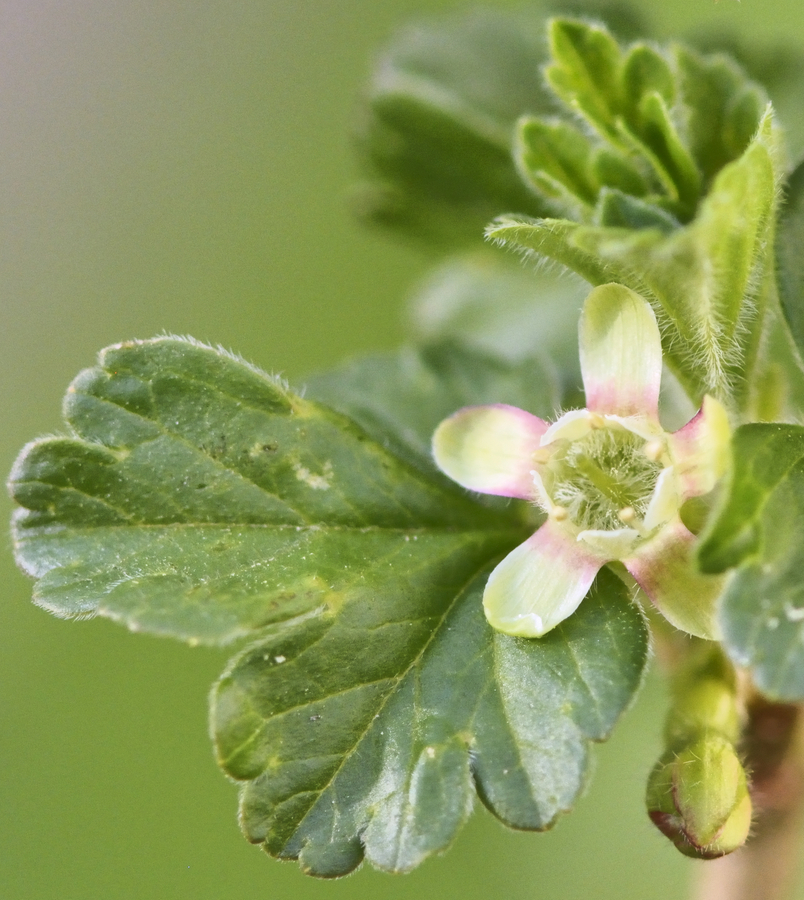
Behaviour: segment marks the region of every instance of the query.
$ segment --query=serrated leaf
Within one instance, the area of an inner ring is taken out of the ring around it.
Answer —
[[[298,858],[304,871],[326,878],[347,874],[365,857],[380,869],[405,872],[448,845],[471,811],[474,790],[497,817],[516,828],[544,829],[573,804],[587,778],[589,741],[604,739],[639,685],[648,647],[645,626],[621,582],[607,570],[600,573],[596,588],[576,614],[540,641],[512,638],[490,629],[480,609],[486,570],[467,582],[445,580],[423,595],[411,590],[403,602],[390,603],[383,591],[371,600],[348,601],[336,618],[305,622],[292,633],[251,646],[232,662],[213,694],[212,725],[220,764],[231,777],[245,781],[241,796],[241,824],[248,838],[280,858]]]
[[[490,11],[479,11],[427,26],[414,26],[400,32],[380,62],[370,92],[368,112],[360,140],[373,178],[361,197],[364,213],[374,220],[430,241],[456,242],[479,238],[487,221],[504,210],[519,210],[531,214],[544,214],[545,208],[520,180],[510,155],[514,123],[523,114],[545,111],[550,107],[539,75],[543,54],[538,36],[539,19]]]
[[[517,126],[514,147],[514,160],[521,175],[544,200],[544,206],[552,209],[556,216],[581,220],[589,218],[600,186],[592,174],[591,163],[593,151],[591,143],[582,132],[567,123],[545,121],[529,117],[521,119]]]
[[[704,56],[686,47],[678,45],[674,49],[675,64],[678,74],[680,94],[687,110],[686,128],[691,151],[704,177],[705,187],[724,166],[741,155],[759,128],[768,99],[758,86],[748,81],[738,65],[727,57],[719,54]]]
[[[569,19],[555,19],[550,23],[548,31],[552,62],[545,70],[546,79],[559,98],[570,108],[578,112],[605,138],[618,142],[617,120],[623,110],[621,83],[622,54],[616,41],[605,28],[582,21]]]
[[[699,557],[703,571],[718,572],[736,565],[721,599],[720,617],[726,650],[736,663],[749,668],[759,689],[769,697],[790,701],[804,699],[804,585],[801,578],[804,554],[804,427],[755,424],[740,427],[733,438],[733,467],[720,508],[700,544]]]
[[[642,152],[653,164],[654,169],[670,197],[677,196],[681,209],[689,215],[694,213],[701,189],[701,176],[673,121],[665,98],[659,91],[653,90],[644,94],[638,106],[640,126],[639,133],[646,149]]]
[[[434,478],[442,477],[432,461],[431,439],[438,424],[461,407],[480,404],[503,403],[523,408],[544,418],[550,418],[561,405],[561,388],[556,375],[545,359],[534,356],[514,362],[453,341],[434,343],[421,348],[408,347],[396,352],[365,357],[307,380],[307,395],[345,414],[360,425],[375,439]]]
[[[63,617],[108,616],[137,629],[176,636],[194,642],[223,643],[270,624],[314,611],[328,616],[352,595],[368,596],[390,578],[404,594],[398,573],[420,570],[436,581],[514,545],[522,534],[508,516],[482,509],[445,481],[437,481],[393,455],[348,418],[291,394],[281,382],[222,352],[182,339],[165,338],[114,346],[100,353],[99,365],[80,374],[68,391],[63,412],[75,436],[43,439],[28,446],[15,465],[9,486],[21,507],[14,520],[15,547],[19,564],[37,579],[35,602]]]
[[[675,99],[676,89],[675,78],[667,59],[656,49],[641,42],[631,47],[626,54],[622,66],[622,79],[625,102],[630,105],[633,111],[637,113],[643,96],[656,91],[668,105],[672,105]]]

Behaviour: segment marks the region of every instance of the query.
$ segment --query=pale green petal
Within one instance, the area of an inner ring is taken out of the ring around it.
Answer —
[[[596,556],[607,560],[619,560],[631,554],[636,543],[640,536],[638,532],[630,527],[610,531],[600,530],[586,530],[579,533],[577,540],[587,545]]]
[[[698,414],[681,429],[669,437],[671,452],[677,467],[684,499],[710,492],[728,467],[731,431],[727,413],[722,404],[712,397],[707,395]]]
[[[625,416],[640,416],[658,420],[658,403],[662,366],[661,338],[655,316],[648,302],[628,288],[618,284],[607,284],[594,289],[585,301],[580,324],[580,358],[588,409],[598,413]]]
[[[677,516],[681,503],[681,498],[679,493],[677,473],[670,467],[665,469],[660,473],[645,515],[644,524],[646,531],[651,531],[658,526],[670,521]]]
[[[654,539],[640,547],[634,556],[624,560],[626,567],[665,618],[677,628],[695,636],[712,640],[721,639],[716,617],[716,605],[725,585],[725,576],[702,575],[696,568],[694,553],[695,538],[683,524],[679,518],[660,531]]]
[[[483,603],[487,620],[497,630],[519,637],[541,637],[574,612],[590,588],[602,561],[555,522],[548,520],[530,539],[513,550],[492,572],[485,589]]]
[[[631,433],[643,438],[648,442],[653,441],[664,439],[665,433],[658,421],[646,418],[643,416],[623,416],[608,414],[603,417],[607,424],[615,423]]]
[[[512,406],[500,404],[487,406],[465,407],[439,424],[433,438],[433,454],[438,467],[455,481],[468,489],[484,493],[531,500],[534,494],[533,474],[536,464],[534,456],[539,450],[542,436],[548,425],[538,417]]]
[[[573,441],[583,437],[593,429],[592,417],[587,409],[569,411],[561,416],[556,422],[548,427],[541,440],[542,446],[546,446],[555,441],[561,439]]]

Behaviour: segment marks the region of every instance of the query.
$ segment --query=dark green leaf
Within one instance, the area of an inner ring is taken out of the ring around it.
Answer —
[[[732,438],[732,465],[719,509],[699,546],[699,561],[704,572],[717,573],[738,565],[748,558],[761,555],[765,548],[763,539],[765,508],[773,493],[783,486],[791,471],[804,456],[804,429],[795,425],[753,424],[740,427]]]
[[[480,602],[487,571],[468,581],[446,578],[421,590],[415,573],[405,598],[391,603],[385,594],[347,601],[336,618],[305,621],[291,633],[253,645],[234,660],[213,694],[212,725],[220,763],[231,777],[242,780],[241,823],[247,837],[277,857],[298,858],[305,872],[329,878],[348,873],[365,857],[387,871],[407,871],[449,844],[471,811],[474,791],[503,822],[521,829],[544,829],[573,804],[586,781],[589,741],[605,739],[639,684],[647,652],[646,628],[621,581],[605,570],[577,613],[541,640],[515,639],[491,630],[483,616]]]
[[[606,227],[639,230],[651,228],[658,229],[667,234],[671,233],[679,227],[679,222],[671,215],[655,204],[644,201],[614,189],[604,189],[600,194],[596,211],[596,224]]]
[[[365,596],[390,583],[390,596],[405,592],[405,574],[413,570],[434,581],[471,568],[518,541],[521,533],[511,521],[472,502],[459,489],[398,459],[349,419],[290,393],[280,382],[231,356],[185,340],[167,338],[117,345],[101,353],[98,367],[81,373],[67,393],[64,414],[75,436],[40,440],[28,446],[15,465],[9,487],[22,508],[15,517],[14,540],[19,563],[36,578],[35,601],[62,617],[105,615],[139,629],[210,643],[226,642],[264,626],[313,611],[328,616],[351,595]]]
[[[804,699],[804,585],[801,574],[804,563],[804,427],[758,424],[742,426],[735,434],[733,444],[733,467],[720,507],[698,550],[703,571],[718,572],[737,565],[722,596],[720,616],[726,649],[737,664],[750,668],[756,684],[768,696],[785,700]]]
[[[502,211],[513,210],[536,215],[545,213],[543,204],[520,180],[511,157],[514,124],[521,115],[549,109],[539,70],[543,59],[539,32],[543,21],[538,17],[479,11],[427,26],[410,27],[400,33],[379,64],[371,89],[368,113],[360,139],[373,179],[363,194],[364,213],[374,220],[431,241],[479,240],[486,222]]]
[[[544,418],[551,418],[561,403],[561,391],[555,375],[543,360],[532,357],[513,363],[497,356],[447,341],[420,348],[407,348],[394,353],[362,358],[335,370],[308,380],[308,395],[347,415],[363,427],[379,443],[383,443],[398,455],[437,478],[430,449],[433,432],[441,421],[461,407],[489,403],[504,403],[523,408]]]

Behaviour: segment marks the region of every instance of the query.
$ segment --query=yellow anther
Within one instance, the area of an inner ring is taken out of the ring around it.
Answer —
[[[589,416],[589,421],[591,428],[596,429],[601,429],[605,427],[606,423],[604,417],[599,414],[590,411]]]
[[[636,517],[636,512],[632,506],[628,506],[621,509],[618,513],[618,517],[623,523],[628,524],[632,523]]]
[[[664,447],[661,441],[651,441],[645,445],[644,452],[648,459],[654,462],[658,462],[660,459],[664,452]]]
[[[545,464],[549,461],[550,457],[550,451],[546,448],[540,448],[533,452],[533,459],[535,463],[540,464]]]
[[[562,522],[568,519],[569,515],[568,510],[564,507],[557,505],[551,509],[550,514],[551,518],[558,522]]]

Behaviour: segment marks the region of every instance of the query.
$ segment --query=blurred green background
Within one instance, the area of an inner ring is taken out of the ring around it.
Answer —
[[[67,383],[106,343],[172,331],[220,343],[293,380],[362,350],[389,347],[402,339],[403,297],[427,267],[423,254],[355,225],[346,200],[357,171],[348,133],[373,56],[394,27],[413,15],[465,6],[444,0],[128,0],[0,0],[0,274],[2,366],[0,465],[6,472],[25,440],[60,428],[59,402]],[[507,833],[481,809],[450,852],[405,878],[365,870],[339,883],[316,883],[245,843],[235,823],[236,791],[215,768],[206,731],[206,693],[227,655],[130,634],[104,621],[76,624],[58,622],[29,604],[30,584],[13,566],[9,548],[1,560],[4,590],[0,610],[0,896],[14,900],[305,898],[533,898],[537,900],[684,898],[698,864],[681,858],[651,827],[642,810],[643,781],[655,755],[663,707],[661,687],[652,680],[610,744],[599,749],[596,780],[576,811],[545,836]],[[701,27],[802,44],[804,32],[802,0],[649,0],[639,4],[666,36]]]

